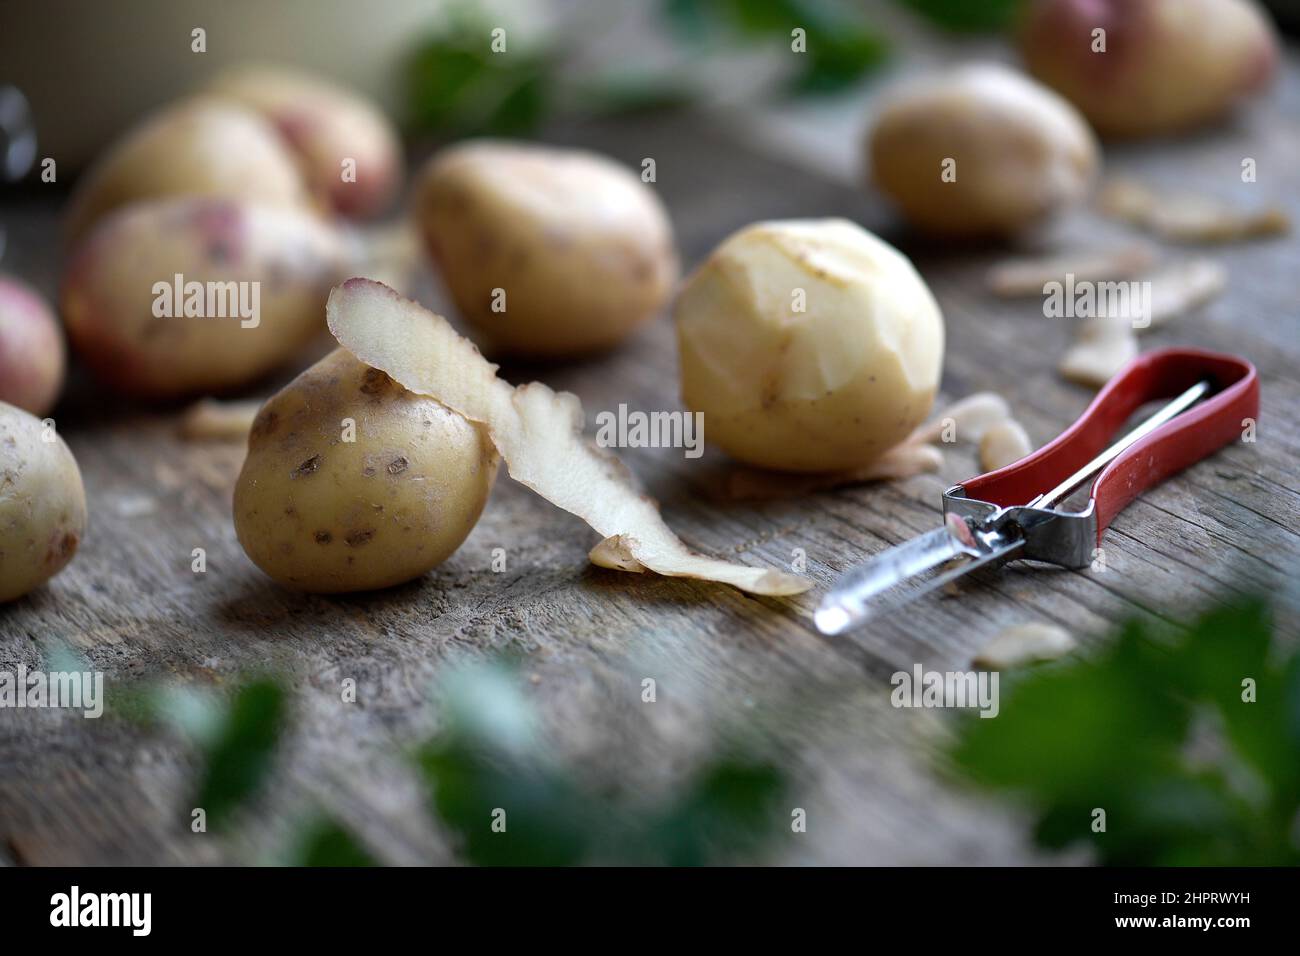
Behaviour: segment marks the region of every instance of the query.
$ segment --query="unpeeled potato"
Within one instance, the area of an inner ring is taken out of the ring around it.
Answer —
[[[463,318],[473,326],[476,338],[488,351],[546,358],[561,358],[601,351],[617,344],[664,305],[678,276],[678,264],[667,214],[654,191],[630,171],[604,157],[587,152],[507,142],[481,141],[456,146],[436,156],[424,170],[417,191],[415,218],[439,271]]]
[[[866,139],[873,182],[893,201],[912,226],[940,237],[1011,236],[1045,221],[1087,196],[1099,163],[1095,140],[1081,116],[1066,100],[1032,80],[996,63],[979,63],[903,81],[885,97]]]
[[[1277,36],[1266,13],[1252,0],[1035,0],[1026,12],[1019,43],[1028,70],[1073,102],[1103,136],[1134,137],[1176,132],[1211,121],[1268,85],[1276,73],[1279,56]]]
[[[432,399],[412,393],[341,348],[307,370],[267,402],[256,417],[249,437],[249,451],[234,493],[234,520],[238,539],[251,560],[279,583],[310,592],[338,593],[387,587],[415,578],[441,563],[461,545],[476,523],[489,496],[499,462],[495,447],[480,428]]]
[[[349,250],[337,232],[308,211],[208,197],[181,197],[135,203],[102,221],[78,248],[64,276],[61,295],[62,310],[72,346],[99,377],[124,392],[147,398],[167,398],[227,390],[251,382],[287,360],[324,326],[324,304],[330,288],[347,270]],[[203,286],[203,315],[156,315],[168,307],[159,297],[174,288],[179,275],[183,291],[192,281]],[[243,317],[234,306],[252,303],[256,293],[256,316]],[[209,310],[208,289],[215,291]]]
[[[86,500],[80,472],[71,452],[49,422],[44,422],[16,407],[0,401],[0,603],[23,596],[55,575],[72,559],[86,530]]]
[[[944,322],[935,299],[910,262],[897,250],[852,222],[835,219],[767,222],[752,225],[726,239],[686,282],[674,306],[685,402],[691,410],[703,413],[705,438],[742,462],[765,468],[803,472],[840,471],[863,466],[903,440],[927,416],[939,381],[944,345]]]
[[[335,211],[351,217],[366,217],[381,212],[400,186],[403,165],[400,144],[391,124],[379,109],[358,95],[312,75],[280,67],[246,65],[225,70],[208,86],[208,92],[252,108],[273,124],[293,152],[314,193],[324,196]]]
[[[45,298],[25,283],[10,277],[0,277],[0,401],[7,402],[40,417],[52,408],[62,388],[65,369],[65,347],[57,320]]]
[[[272,125],[250,109],[212,97],[201,97],[181,102],[153,116],[126,134],[79,182],[70,203],[66,227],[68,242],[75,245],[101,217],[122,206],[145,199],[183,195],[233,198],[286,207],[305,207],[311,200],[295,162]]]

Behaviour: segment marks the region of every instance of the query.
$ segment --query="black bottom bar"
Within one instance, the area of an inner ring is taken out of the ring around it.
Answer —
[[[945,933],[960,939],[1041,939],[1045,930],[1058,940],[1100,935],[1185,938],[1194,935],[1226,941],[1243,932],[1295,929],[1296,869],[1115,870],[1093,869],[546,870],[0,869],[6,942],[79,933],[82,938],[244,944],[280,938],[337,945],[351,938],[373,943],[376,930],[418,931],[435,943],[448,933],[482,933],[494,943],[514,931],[535,938],[607,929],[652,939],[667,926],[699,921],[737,940],[753,934],[765,936],[784,923],[790,932],[849,931],[862,940],[903,931],[939,943]],[[117,922],[116,926],[85,926],[86,922]]]

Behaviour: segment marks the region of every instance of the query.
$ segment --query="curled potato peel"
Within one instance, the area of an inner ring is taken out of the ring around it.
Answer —
[[[379,283],[354,277],[332,290],[327,306],[328,325],[340,343],[365,363],[382,370],[411,391],[434,398],[487,429],[511,476],[559,507],[583,519],[605,539],[620,538],[606,545],[598,556],[610,555],[606,566],[635,563],[663,575],[718,581],[760,595],[792,595],[808,590],[812,581],[792,574],[714,559],[690,551],[667,526],[654,503],[636,490],[625,467],[616,458],[599,452],[582,438],[583,414],[579,399],[570,393],[556,393],[540,382],[515,387],[496,377],[496,368],[443,319]]]

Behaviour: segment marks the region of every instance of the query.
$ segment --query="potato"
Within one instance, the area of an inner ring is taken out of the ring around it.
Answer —
[[[602,156],[579,151],[484,140],[452,148],[435,157],[424,171],[417,191],[416,220],[452,298],[487,350],[543,358],[569,357],[609,349],[662,308],[679,273],[669,220],[659,198],[636,175]]]
[[[354,93],[307,74],[277,67],[240,66],[219,74],[207,91],[257,111],[274,125],[297,158],[301,170],[317,194],[325,196],[333,209],[346,216],[363,217],[378,214],[392,199],[404,174],[401,149],[395,130],[378,108]],[[345,171],[345,163],[350,160],[351,168]]]
[[[726,239],[687,281],[674,306],[685,402],[691,410],[703,413],[705,437],[742,462],[761,467],[800,472],[840,471],[865,465],[903,440],[927,415],[937,387],[942,363],[944,328],[939,306],[909,261],[895,249],[850,221],[832,219],[767,222],[752,225]]]
[[[1020,33],[1020,48],[1029,71],[1073,102],[1101,134],[1110,137],[1132,137],[1176,132],[1205,123],[1226,113],[1233,105],[1268,86],[1278,69],[1278,41],[1268,17],[1253,0],[1038,0],[1028,9]]]
[[[1008,236],[1041,222],[1087,195],[1098,165],[1098,149],[1085,122],[1068,102],[1029,79],[996,64],[974,64],[902,83],[884,102],[867,138],[872,179],[917,229],[943,237]]]
[[[242,199],[293,208],[309,205],[311,198],[289,151],[273,127],[257,113],[232,103],[204,97],[184,101],[156,115],[127,133],[79,182],[68,207],[66,233],[72,246],[103,216],[122,205],[145,199],[188,194]]]
[[[49,305],[38,292],[19,280],[0,276],[0,399],[40,417],[52,408],[62,388],[65,370],[65,347],[58,323]]]
[[[104,220],[78,249],[64,277],[61,296],[63,314],[72,346],[103,380],[128,393],[147,398],[164,398],[231,389],[256,379],[287,360],[324,325],[324,304],[330,288],[347,268],[346,249],[339,235],[309,212],[193,196],[136,203]],[[179,282],[183,297],[174,295]]]
[[[72,559],[85,532],[87,516],[85,494],[78,466],[70,451],[51,426],[20,409],[0,401],[0,602],[10,601],[35,589],[60,571]]]
[[[340,348],[297,377],[262,407],[250,432],[249,451],[233,497],[237,538],[252,561],[278,582],[305,591],[333,593],[383,588],[415,578],[441,563],[459,547],[475,525],[488,498],[498,466],[498,455],[483,431],[437,401],[414,394]],[[356,423],[350,441],[347,421]]]

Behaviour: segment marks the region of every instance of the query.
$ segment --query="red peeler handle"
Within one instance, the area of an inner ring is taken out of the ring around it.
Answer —
[[[1125,450],[1096,477],[1090,492],[1096,506],[1098,539],[1113,518],[1141,493],[1241,436],[1244,419],[1258,418],[1259,387],[1257,371],[1251,363],[1237,356],[1189,348],[1168,348],[1139,355],[1104,386],[1078,420],[1050,443],[1019,461],[962,483],[966,496],[1004,507],[1024,505],[1088,463],[1107,447],[1134,412],[1146,403],[1175,397],[1204,379],[1213,382],[1214,393]]]

